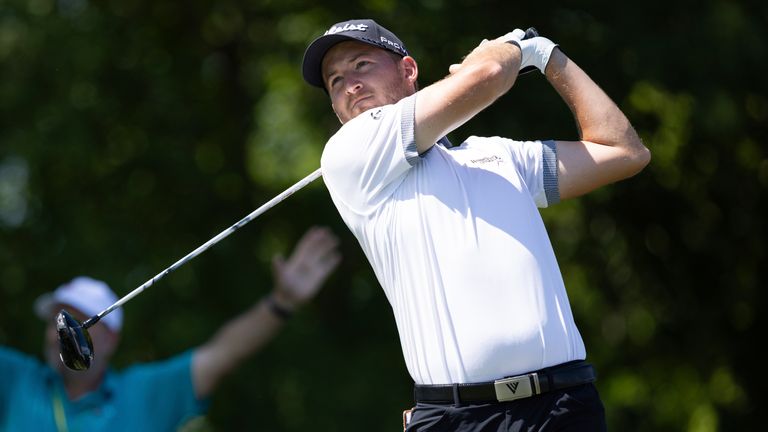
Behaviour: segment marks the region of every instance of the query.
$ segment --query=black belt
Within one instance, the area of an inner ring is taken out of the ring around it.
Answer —
[[[596,374],[592,365],[582,360],[562,364],[525,374],[504,378],[494,381],[475,383],[444,385],[414,385],[414,397],[416,402],[437,403],[487,402],[505,402],[529,397],[551,391],[563,389],[596,381]]]

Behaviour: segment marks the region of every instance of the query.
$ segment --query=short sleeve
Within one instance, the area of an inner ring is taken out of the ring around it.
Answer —
[[[542,141],[542,162],[543,168],[542,181],[546,203],[539,207],[545,207],[559,203],[560,199],[558,179],[558,162],[556,144],[554,140]]]
[[[194,351],[190,350],[164,361],[139,365],[128,368],[122,375],[122,382],[118,383],[118,387],[125,397],[125,401],[142,405],[131,408],[136,412],[141,412],[156,423],[160,425],[166,425],[168,430],[173,430],[191,418],[198,416],[205,412],[209,404],[209,400],[196,398],[192,377],[191,364]]]
[[[537,141],[516,141],[504,139],[503,143],[509,151],[516,170],[525,182],[532,197],[538,207],[542,208],[557,204],[560,200],[558,181],[558,164],[555,140]]]
[[[414,107],[416,95],[412,95],[394,104],[372,109],[363,113],[343,126],[327,143],[321,159],[321,164],[324,180],[335,199],[354,212],[363,213],[376,206],[388,197],[399,184],[409,169],[419,161],[414,134]]]
[[[11,349],[0,346],[0,377],[0,418],[4,418],[6,410],[10,402],[8,398],[12,397],[17,393],[15,389],[19,384],[18,380],[22,378],[30,370],[38,367],[38,362],[31,357]]]

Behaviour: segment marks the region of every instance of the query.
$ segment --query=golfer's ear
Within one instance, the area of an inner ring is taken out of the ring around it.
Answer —
[[[414,58],[409,56],[406,56],[402,58],[401,62],[405,76],[405,77],[409,82],[416,83],[418,76],[418,66]]]

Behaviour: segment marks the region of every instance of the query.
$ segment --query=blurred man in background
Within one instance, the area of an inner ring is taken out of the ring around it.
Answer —
[[[48,323],[44,340],[45,362],[0,345],[0,430],[17,431],[174,431],[191,419],[205,413],[210,397],[225,376],[262,348],[277,334],[286,319],[300,306],[312,299],[340,261],[337,238],[327,228],[311,228],[299,241],[292,255],[286,261],[277,255],[273,261],[274,288],[270,294],[240,315],[225,324],[204,344],[163,361],[135,365],[118,372],[110,370],[109,363],[118,346],[122,324],[122,310],[116,309],[89,330],[97,355],[88,371],[74,371],[65,367],[59,357],[59,348],[54,317],[60,309],[66,309],[81,322],[119,300],[106,283],[84,276],[78,277],[39,298],[35,304],[36,313]]]

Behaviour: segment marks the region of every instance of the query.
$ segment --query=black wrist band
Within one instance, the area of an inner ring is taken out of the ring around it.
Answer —
[[[272,295],[270,295],[265,298],[267,305],[272,312],[281,319],[286,320],[292,316],[293,310],[288,309],[281,305],[277,303]]]

